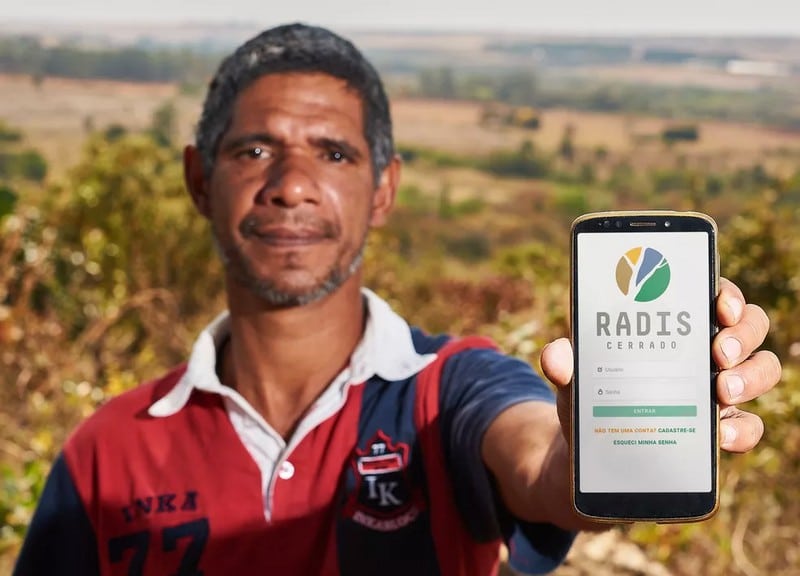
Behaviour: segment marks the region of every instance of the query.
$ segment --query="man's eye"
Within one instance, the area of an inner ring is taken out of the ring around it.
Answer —
[[[331,162],[339,163],[348,161],[348,157],[342,152],[337,150],[334,150],[327,153],[328,160],[333,161]]]
[[[244,157],[252,159],[256,159],[265,158],[269,156],[268,151],[264,147],[257,146],[245,149],[236,154],[240,157]]]

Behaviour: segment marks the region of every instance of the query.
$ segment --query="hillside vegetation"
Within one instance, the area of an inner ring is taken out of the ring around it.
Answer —
[[[657,129],[645,141],[615,148],[585,143],[580,122],[543,144],[540,131],[514,127],[500,129],[505,146],[466,149],[423,146],[408,132],[400,139],[407,170],[392,222],[371,237],[365,264],[367,284],[388,299],[407,318],[433,332],[479,332],[494,338],[505,350],[536,365],[543,344],[568,332],[568,231],[571,220],[581,213],[603,209],[662,208],[705,211],[719,222],[723,274],[738,283],[749,299],[767,309],[773,326],[766,346],[778,353],[786,367],[782,384],[750,407],[765,418],[767,433],[758,449],[744,456],[723,455],[721,471],[722,500],[719,514],[707,523],[685,526],[638,525],[620,529],[675,574],[797,575],[800,503],[800,325],[796,319],[800,286],[800,149],[789,140],[784,146],[751,149],[731,160],[729,150],[699,149],[705,137],[704,123],[698,123],[698,143],[668,142]],[[197,331],[224,305],[220,264],[214,256],[206,224],[194,212],[182,182],[178,132],[168,129],[186,110],[163,105],[139,128],[107,124],[87,126],[75,162],[56,167],[57,156],[41,155],[44,172],[18,168],[38,149],[17,126],[7,124],[0,151],[13,167],[0,174],[0,455],[0,574],[10,566],[26,528],[50,464],[68,433],[103,401],[183,360]],[[491,135],[499,128],[477,127]]]

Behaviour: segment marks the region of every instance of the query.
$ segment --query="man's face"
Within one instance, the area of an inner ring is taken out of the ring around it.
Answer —
[[[214,170],[206,185],[206,215],[211,219],[214,235],[225,260],[230,280],[251,290],[272,306],[299,306],[319,299],[335,290],[358,269],[369,225],[381,223],[392,202],[394,182],[387,186],[385,174],[376,188],[370,161],[370,151],[364,135],[362,104],[357,94],[348,89],[344,81],[324,74],[285,73],[262,76],[241,93],[234,104],[232,123],[219,144]]]

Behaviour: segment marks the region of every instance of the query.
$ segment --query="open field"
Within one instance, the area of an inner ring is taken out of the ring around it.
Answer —
[[[489,129],[479,126],[481,108],[477,104],[465,102],[410,100],[394,101],[393,111],[396,135],[398,141],[462,152],[485,152],[492,149],[515,147],[524,139],[532,138],[544,148],[555,149],[563,134],[566,126],[571,125],[575,128],[575,143],[580,147],[593,148],[604,145],[609,151],[626,152],[638,146],[636,135],[655,135],[669,122],[663,119],[556,109],[543,111],[541,128],[535,132],[515,128]],[[708,121],[702,123],[702,136],[700,142],[686,146],[686,153],[752,154],[765,153],[783,148],[800,149],[800,133],[788,133],[773,129],[751,125]]]
[[[200,98],[180,94],[176,86],[168,84],[139,84],[103,81],[85,81],[48,78],[38,85],[25,76],[0,76],[0,119],[24,132],[28,144],[42,151],[55,174],[75,163],[80,155],[80,145],[90,128],[101,129],[116,123],[134,129],[143,129],[149,124],[153,111],[165,102],[174,101],[179,117],[179,141],[189,141],[200,107]],[[575,143],[579,148],[594,149],[602,147],[611,152],[626,153],[636,148],[639,158],[656,162],[664,156],[664,148],[658,140],[646,141],[648,135],[656,135],[667,124],[667,120],[617,114],[604,114],[552,108],[543,112],[541,129],[533,131],[516,128],[489,128],[480,125],[481,106],[476,103],[410,99],[396,99],[392,102],[396,138],[399,143],[467,154],[483,154],[496,149],[516,148],[524,140],[531,139],[541,148],[552,150],[556,148],[567,126],[573,126]],[[800,153],[800,134],[746,124],[703,121],[699,143],[680,145],[681,154],[723,157],[732,162],[750,162],[754,156],[765,156],[783,151],[792,154]]]
[[[169,84],[140,84],[94,80],[88,81],[54,78],[47,78],[38,86],[27,76],[0,76],[0,118],[9,125],[22,130],[27,144],[41,151],[56,173],[74,164],[80,156],[81,146],[90,128],[101,129],[116,123],[135,130],[146,128],[156,107],[174,98],[180,114],[181,138],[187,138],[191,136],[192,117],[197,117],[199,102],[190,98],[179,96],[177,87]]]

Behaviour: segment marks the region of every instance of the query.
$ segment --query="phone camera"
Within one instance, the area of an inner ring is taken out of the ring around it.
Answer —
[[[618,229],[620,229],[622,225],[621,221],[616,221],[615,223],[615,227]]]
[[[668,220],[667,219],[664,223],[664,225],[667,229],[668,228],[671,226],[671,222]]]
[[[610,221],[606,220],[605,220],[603,224],[604,229],[605,228],[609,228],[610,226]]]

